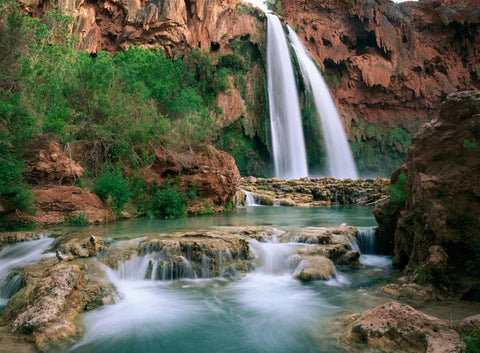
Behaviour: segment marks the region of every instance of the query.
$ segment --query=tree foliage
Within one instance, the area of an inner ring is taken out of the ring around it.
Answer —
[[[97,180],[98,191],[107,190],[119,176],[113,166],[117,163],[127,163],[136,170],[151,162],[154,145],[212,142],[217,132],[211,115],[217,110],[215,99],[216,94],[227,87],[225,73],[218,69],[207,53],[193,50],[182,59],[165,58],[161,50],[149,50],[133,47],[115,55],[102,51],[92,55],[75,49],[76,39],[70,35],[71,18],[63,15],[59,9],[47,10],[41,19],[29,17],[17,0],[3,0],[0,6],[0,199],[19,209],[31,207],[31,192],[22,177],[26,144],[45,135],[63,142],[79,146],[85,151],[82,162],[96,175],[104,172]],[[116,207],[120,209],[123,202],[111,189],[105,194],[114,199]]]

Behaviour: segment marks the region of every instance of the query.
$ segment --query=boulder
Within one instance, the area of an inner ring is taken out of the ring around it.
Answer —
[[[424,353],[461,353],[465,348],[465,344],[456,331],[451,328],[449,322],[425,314],[416,310],[410,306],[393,301],[372,309],[365,311],[356,317],[354,321],[348,326],[344,339],[350,344],[361,344],[362,352],[367,352]]]
[[[25,337],[33,342],[39,350],[44,351],[73,339],[78,333],[76,318],[84,310],[89,310],[108,303],[112,303],[114,293],[112,288],[108,283],[96,278],[90,278],[78,264],[72,263],[56,263],[52,258],[33,265],[29,265],[20,271],[25,281],[25,286],[10,299],[2,315],[2,319],[10,323],[10,328],[13,333],[26,335]],[[90,262],[87,266],[92,267],[96,266],[96,262]],[[86,268],[85,262],[81,267]]]
[[[322,256],[302,256],[302,263],[299,264],[299,268],[293,277],[303,281],[322,280],[328,280],[335,276],[335,267],[333,263],[329,258]]]
[[[240,181],[240,175],[234,159],[232,156],[225,152],[216,150],[213,146],[205,146],[183,150],[168,150],[160,148],[156,149],[155,159],[151,167],[145,171],[145,180],[147,183],[156,182],[160,184],[166,181],[167,178],[171,178],[171,182],[178,183],[180,192],[186,192],[196,189],[196,197],[189,201],[188,209],[189,213],[199,213],[203,210],[205,202],[208,202],[214,211],[222,211],[227,202],[233,201]]]

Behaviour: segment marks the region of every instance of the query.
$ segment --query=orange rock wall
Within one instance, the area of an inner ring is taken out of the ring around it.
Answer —
[[[282,6],[285,20],[296,30],[324,72],[338,104],[347,130],[360,118],[388,129],[401,126],[409,130],[416,126],[415,122],[436,116],[441,101],[447,94],[455,91],[480,87],[478,67],[480,54],[480,9],[478,1],[467,1],[468,5],[477,7],[465,7],[458,4],[450,7],[438,1],[426,2],[409,2],[398,4],[383,0],[328,0],[324,1],[282,0]]]

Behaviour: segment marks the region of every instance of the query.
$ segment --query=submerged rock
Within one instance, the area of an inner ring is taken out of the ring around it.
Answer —
[[[432,316],[427,315],[409,306],[395,302],[390,302],[376,308],[368,310],[353,318],[355,320],[349,326],[344,336],[345,340],[352,345],[361,343],[359,350],[363,352],[369,352],[422,353],[461,353],[465,348],[465,344],[457,333],[448,322]]]

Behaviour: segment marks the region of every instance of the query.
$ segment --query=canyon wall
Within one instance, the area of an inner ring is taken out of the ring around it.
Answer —
[[[480,228],[480,190],[478,181],[480,176],[480,91],[466,91],[449,95],[440,110],[439,117],[423,125],[410,146],[406,165],[392,176],[390,200],[374,211],[379,226],[380,238],[385,242],[394,241],[394,265],[405,269],[407,282],[434,284],[440,291],[462,296],[466,299],[479,299],[480,288],[478,272],[480,257],[480,241],[478,229]],[[404,182],[400,183],[402,173]]]
[[[435,117],[441,101],[447,94],[461,90],[480,88],[480,8],[477,0],[468,0],[460,2],[436,1],[409,2],[398,4],[385,0],[330,0],[324,1],[278,0],[274,7],[275,11],[296,30],[321,69],[338,105],[361,175],[366,176],[390,175],[404,160],[413,135],[422,123]],[[93,53],[102,50],[114,51],[123,50],[133,44],[148,48],[161,48],[166,56],[179,57],[187,55],[191,47],[207,51],[218,61],[222,56],[237,55],[243,58],[243,73],[229,77],[229,89],[216,97],[220,111],[216,114],[216,121],[228,139],[217,146],[233,154],[243,175],[268,176],[270,168],[268,109],[265,90],[265,56],[266,24],[261,12],[244,4],[239,0],[187,0],[183,1],[107,0],[92,2],[84,0],[58,0],[58,6],[74,18],[73,33],[80,38],[79,48]],[[313,153],[313,163],[322,163],[323,149],[318,132],[306,131],[310,158]],[[36,0],[25,8],[34,15],[41,16],[44,11],[51,7],[49,0]],[[316,130],[307,121],[306,128]]]
[[[329,0],[325,1],[283,0],[277,8],[287,22],[294,28],[317,61],[334,96],[352,145],[357,163],[361,172],[366,173],[389,174],[404,161],[411,136],[423,122],[436,116],[441,102],[447,94],[461,90],[480,88],[480,69],[478,58],[480,54],[480,5],[478,1],[465,2],[466,7],[456,2],[450,6],[439,1],[395,3],[382,0]]]

